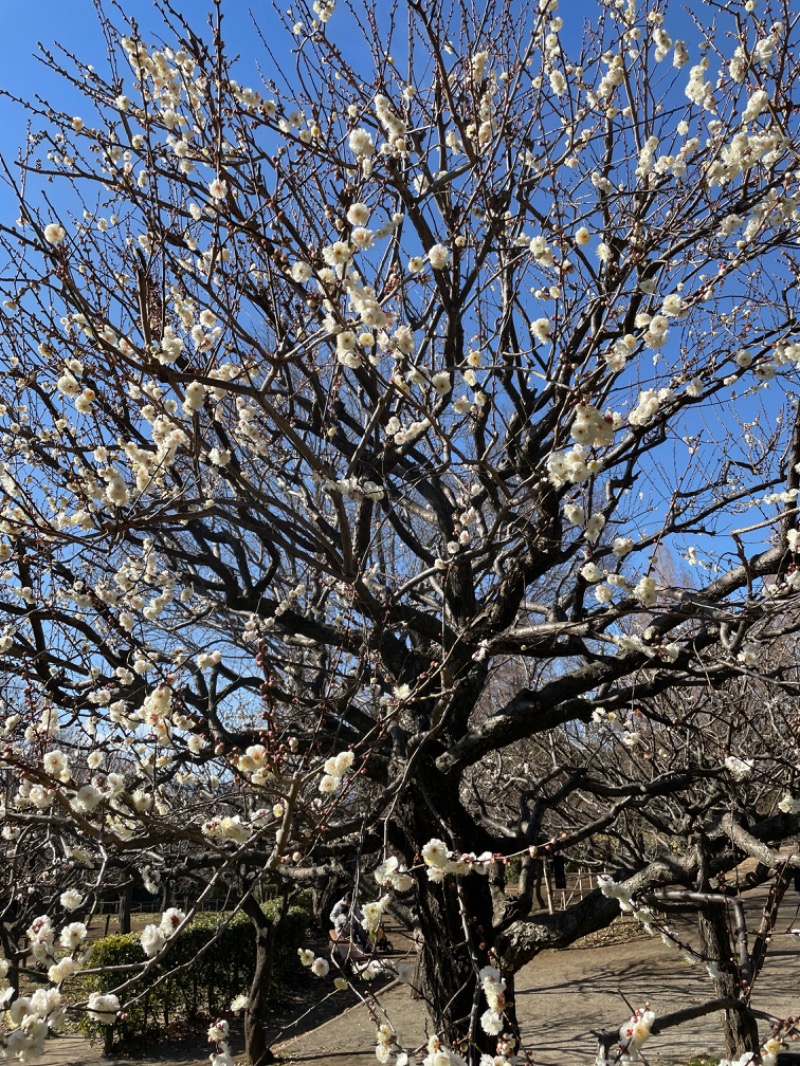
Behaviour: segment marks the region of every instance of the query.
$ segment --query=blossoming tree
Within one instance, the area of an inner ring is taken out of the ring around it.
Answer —
[[[711,879],[750,853],[769,871],[798,826],[795,757],[773,722],[737,735],[748,705],[717,700],[715,691],[757,679],[767,704],[791,684],[792,670],[769,659],[774,641],[797,630],[799,437],[796,392],[800,344],[794,309],[798,205],[796,26],[788,2],[706,3],[711,31],[662,4],[598,3],[583,41],[561,21],[556,1],[488,3],[473,17],[461,5],[345,6],[299,4],[277,61],[268,49],[246,85],[235,81],[219,3],[207,41],[173,12],[157,47],[134,25],[108,31],[109,67],[45,57],[85,100],[80,114],[30,102],[31,133],[18,167],[5,170],[20,217],[1,221],[3,310],[1,514],[3,761],[9,781],[2,820],[6,848],[46,834],[66,879],[27,933],[49,985],[13,1001],[9,1050],[33,1056],[61,1008],[61,987],[83,963],[82,915],[122,867],[153,887],[179,868],[197,879],[199,899],[240,877],[243,908],[260,924],[252,893],[260,877],[306,882],[354,856],[387,890],[368,915],[373,929],[393,892],[403,899],[421,934],[422,987],[444,1047],[511,1058],[515,1048],[513,974],[545,947],[564,945],[614,919],[620,898],[646,917],[658,889],[710,892]],[[556,916],[531,914],[533,857],[583,848],[600,861],[608,832],[623,841],[606,886]],[[171,910],[146,934],[146,951],[157,960],[189,917]],[[248,1039],[252,1061],[264,1062],[262,986],[251,992]],[[553,765],[537,760],[505,777],[491,768],[546,738]],[[702,847],[669,825],[668,804],[701,826]],[[502,856],[523,855],[521,892],[507,895]],[[129,985],[87,1004],[97,1018],[112,1018]],[[384,1061],[402,1053],[388,1032],[378,1046]],[[510,806],[489,793],[500,782],[517,790]],[[673,828],[686,849],[665,862]]]

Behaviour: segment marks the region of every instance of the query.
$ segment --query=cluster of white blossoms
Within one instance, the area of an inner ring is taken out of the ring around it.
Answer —
[[[725,769],[728,771],[735,781],[740,782],[746,780],[752,776],[754,768],[754,764],[753,760],[743,759],[734,755],[729,755],[724,760]]]
[[[406,130],[406,123],[397,113],[392,103],[385,95],[377,94],[374,103],[376,114],[379,121],[386,131],[389,144],[400,153],[405,152],[406,148],[405,140]]]
[[[316,956],[312,950],[308,949],[298,948],[298,957],[302,965],[307,968],[317,977],[322,978],[327,976],[330,970],[330,964],[326,959],[320,956]]]
[[[574,419],[570,429],[571,437],[580,444],[590,447],[606,447],[613,443],[615,431],[622,425],[622,416],[616,412],[601,413],[598,409],[588,404],[582,404],[577,407]]]
[[[674,392],[668,388],[663,388],[658,390],[654,389],[643,390],[639,395],[636,405],[629,413],[628,420],[632,426],[641,427],[646,426],[654,421],[664,406],[674,399]]]
[[[370,939],[375,941],[378,937],[385,911],[392,901],[390,895],[384,895],[378,900],[367,903],[363,905],[362,910],[365,928]]]
[[[690,69],[689,81],[685,90],[685,94],[691,102],[713,113],[716,109],[712,83],[706,79],[706,74],[710,66],[710,60],[705,56],[701,61]]]
[[[652,316],[642,311],[636,318],[635,325],[639,328],[645,327],[643,338],[646,348],[653,350],[657,350],[663,347],[666,342],[669,332],[669,318],[664,312]]]
[[[621,911],[632,915],[643,927],[648,934],[654,935],[656,931],[654,914],[650,908],[637,902],[628,886],[623,882],[617,882],[609,875],[602,874],[597,876],[597,886],[605,897],[617,900]]]
[[[140,941],[143,951],[148,958],[153,958],[161,952],[168,940],[178,933],[186,919],[185,913],[176,908],[169,908],[163,914],[159,924],[149,924],[142,930]]]
[[[788,814],[795,814],[800,813],[800,801],[787,792],[784,795],[777,805],[779,810],[783,813]]]
[[[648,575],[643,575],[634,588],[633,593],[637,600],[645,607],[651,607],[656,604],[658,597],[658,587],[656,581]]]
[[[414,880],[395,856],[389,856],[374,872],[374,876],[379,885],[391,887],[395,891],[401,893],[407,892],[414,886]]]
[[[442,882],[447,874],[456,875],[467,875],[473,872],[486,873],[489,865],[493,859],[492,854],[487,852],[477,856],[472,853],[461,853],[456,857],[443,841],[436,839],[432,839],[421,848],[421,856],[427,868],[427,877],[434,882]]]
[[[218,817],[206,820],[202,826],[202,831],[205,836],[217,843],[232,843],[240,845],[248,841],[253,834],[253,827],[242,819],[240,814]]]
[[[253,785],[262,786],[274,777],[270,753],[263,744],[249,745],[243,754],[238,757],[236,764],[240,773],[245,774]]]
[[[748,172],[761,162],[767,163],[782,150],[784,142],[780,129],[776,128],[754,133],[743,130],[736,133],[723,147],[718,157],[706,167],[706,179],[710,186],[724,186],[729,184],[740,175]],[[758,228],[758,220],[754,219]]]
[[[95,1022],[106,1025],[113,1024],[121,1007],[120,1000],[116,994],[95,992],[90,994],[87,1006],[87,1015]]]
[[[233,1059],[231,1054],[229,1041],[230,1035],[229,1023],[224,1019],[217,1019],[209,1028],[207,1032],[208,1041],[216,1046],[215,1051],[210,1055],[209,1060],[212,1066],[233,1066]]]
[[[422,1066],[466,1066],[466,1061],[463,1055],[448,1047],[436,1036],[430,1036],[426,1046],[427,1053],[422,1061]],[[482,1054],[479,1061],[479,1066],[512,1066],[519,1061],[514,1051],[513,1041],[504,1036],[498,1038],[495,1054]]]
[[[60,992],[54,988],[40,988],[29,996],[19,996],[8,1008],[8,1018],[12,1030],[6,1034],[2,1051],[3,1057],[14,1057],[23,1062],[29,1062],[39,1058],[44,1054],[45,1042],[50,1031],[59,1029],[64,1021],[65,1015]]]
[[[503,1015],[506,1004],[505,992],[506,984],[499,970],[492,966],[487,965],[480,970],[479,974],[482,990],[488,1004],[488,1008],[481,1017],[480,1022],[482,1029],[489,1035],[500,1035],[504,1027],[504,1020]]]
[[[0,1008],[6,1008],[10,1028],[3,1035],[0,1057],[16,1058],[23,1062],[30,1062],[42,1057],[48,1033],[61,1027],[66,1017],[60,987],[68,978],[81,971],[90,954],[87,944],[87,928],[83,922],[70,922],[57,930],[49,916],[40,916],[34,920],[26,931],[33,957],[39,965],[47,966],[47,975],[51,986],[39,988],[29,995],[22,995],[10,1002],[15,990],[8,980],[10,965],[7,959],[0,957]],[[89,1016],[113,1021],[120,1006],[118,998],[95,993],[89,998],[87,1009]],[[71,907],[77,904],[71,889],[61,895]]]
[[[607,898],[619,900],[621,910],[628,912],[633,911],[632,896],[631,891],[627,885],[623,883],[617,882],[609,875],[601,874],[597,876],[597,885],[603,895]]]
[[[555,488],[559,488],[568,483],[573,484],[580,484],[592,476],[601,472],[603,468],[601,461],[590,457],[590,449],[584,444],[575,444],[571,449],[553,451],[549,454],[546,461],[548,478]]]
[[[375,1055],[379,1063],[386,1064],[393,1062],[395,1066],[407,1066],[409,1059],[408,1055],[403,1051],[398,1035],[391,1025],[384,1023],[376,1029],[376,1042]]]
[[[341,789],[344,779],[354,763],[355,757],[353,751],[346,751],[327,759],[324,765],[324,774],[319,783],[319,790],[324,796],[337,792]]]
[[[656,1019],[656,1015],[647,1004],[643,1008],[635,1010],[631,1018],[620,1027],[619,1034],[619,1048],[622,1053],[620,1057],[614,1056],[613,1062],[633,1062],[640,1061],[640,1048],[650,1038],[653,1025]],[[606,1060],[598,1055],[597,1066],[605,1066]]]
[[[466,1061],[463,1056],[448,1047],[435,1036],[431,1036],[426,1045],[427,1053],[422,1062],[422,1066],[466,1066]]]

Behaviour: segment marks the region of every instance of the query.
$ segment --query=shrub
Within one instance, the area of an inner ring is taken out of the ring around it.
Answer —
[[[124,995],[124,1014],[111,1028],[96,1022],[84,1015],[78,1025],[89,1037],[104,1034],[107,1049],[116,1040],[134,1039],[162,1028],[175,1020],[222,1014],[228,1010],[231,999],[240,992],[249,990],[255,967],[255,934],[250,920],[241,912],[232,917],[216,914],[204,916],[191,923],[178,937],[165,960],[154,967],[129,988]],[[85,978],[82,990],[83,996],[95,991],[109,991],[126,979],[115,967],[144,965],[146,958],[141,946],[139,933],[108,936],[95,944],[91,962],[92,968],[105,971]],[[271,997],[277,1002],[279,991],[299,968],[297,949],[301,944],[310,918],[305,907],[296,904],[290,907],[279,923],[276,936]],[[263,912],[275,922],[280,918],[281,901],[273,900],[262,905]]]

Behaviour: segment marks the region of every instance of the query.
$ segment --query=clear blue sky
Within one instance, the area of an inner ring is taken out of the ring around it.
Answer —
[[[69,111],[71,97],[77,114],[86,110],[79,95],[64,82],[49,72],[36,57],[39,52],[39,41],[48,50],[60,45],[87,63],[93,63],[100,69],[104,67],[107,48],[92,0],[15,0],[4,5],[3,31],[0,35],[0,88],[24,99],[32,99],[38,95]],[[271,4],[264,2],[252,4],[247,0],[224,0],[224,37],[231,53],[255,60],[261,50],[252,30],[251,11],[259,11],[265,29],[275,19]],[[8,160],[14,160],[26,136],[26,118],[22,108],[0,96],[0,153]],[[136,19],[146,40],[164,39],[164,25],[150,0],[122,0],[123,11]],[[179,0],[177,6],[199,34],[203,34],[211,7],[205,0]],[[0,185],[0,215],[6,220],[17,207],[4,186]],[[120,17],[108,4],[108,13],[115,24],[121,24]]]
[[[88,63],[104,64],[106,46],[92,0],[15,0],[4,5],[3,31],[0,35],[0,87],[17,95],[27,98],[37,94],[54,97],[61,103],[65,98],[65,86],[49,74],[36,59],[39,41],[48,49],[58,43]],[[253,38],[250,11],[262,9],[265,24],[274,18],[271,5],[263,2],[252,4],[246,0],[225,0],[223,7],[227,40],[232,52],[246,52]],[[18,109],[10,108],[7,101],[0,101],[0,150],[11,153],[24,135],[25,123]],[[122,9],[138,21],[145,36],[163,33],[163,23],[150,0],[122,0]],[[206,25],[211,5],[204,0],[183,0],[176,5],[200,34]],[[121,21],[109,4],[109,15],[115,24]]]

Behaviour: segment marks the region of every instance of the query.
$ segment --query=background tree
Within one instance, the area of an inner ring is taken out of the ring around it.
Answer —
[[[714,703],[712,741],[699,750],[704,721],[676,734],[683,711],[728,683],[794,692],[795,667],[770,662],[771,642],[796,632],[798,439],[794,302],[798,208],[795,22],[788,4],[707,5],[709,31],[660,6],[602,5],[581,41],[550,1],[488,4],[478,16],[459,5],[338,6],[318,0],[290,29],[293,70],[265,44],[263,80],[241,85],[225,43],[223,7],[215,4],[208,40],[168,6],[162,46],[108,23],[109,66],[45,55],[86,102],[82,115],[28,102],[32,130],[18,168],[5,170],[21,215],[3,224],[2,673],[7,764],[21,780],[3,815],[11,826],[68,820],[97,854],[125,854],[151,883],[164,855],[182,851],[207,894],[245,868],[243,907],[262,875],[300,882],[355,856],[362,871],[391,856],[427,872],[412,879],[385,869],[385,881],[412,893],[421,937],[424,992],[440,1036],[477,1054],[514,1041],[513,973],[546,946],[561,946],[613,920],[618,902],[597,892],[555,917],[530,914],[530,895],[507,897],[494,856],[623,840],[628,895],[679,885],[701,892],[749,848],[778,844],[798,831],[795,809],[744,780],[795,785],[781,750],[755,751],[740,726],[748,704]],[[496,754],[552,736],[553,774],[519,783],[520,815],[498,826],[484,771]],[[703,819],[703,845],[675,859],[668,811]],[[684,585],[662,565],[668,554],[708,568]],[[497,668],[510,662],[515,682],[498,697]],[[259,1019],[250,1025],[251,1057],[259,1059]]]

